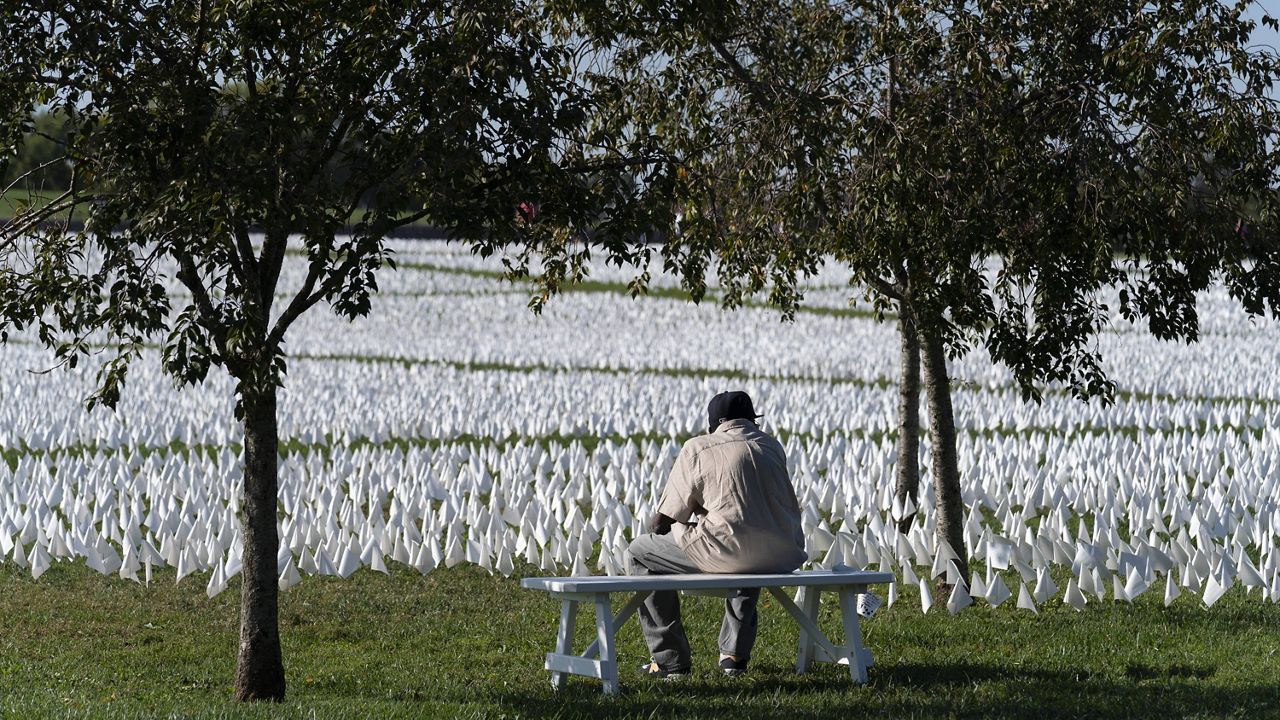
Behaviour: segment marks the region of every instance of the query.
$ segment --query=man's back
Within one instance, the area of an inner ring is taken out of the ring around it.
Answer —
[[[731,573],[754,572],[790,572],[805,561],[798,503],[786,469],[785,454],[779,442],[748,420],[732,420],[722,423],[715,432],[689,440],[684,447],[663,494],[659,512],[682,523],[695,513],[702,516],[695,527],[676,531],[676,541],[696,565],[705,572]]]

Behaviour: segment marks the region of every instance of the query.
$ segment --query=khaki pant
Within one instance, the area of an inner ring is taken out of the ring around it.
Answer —
[[[690,668],[690,647],[681,621],[679,593],[673,590],[653,591],[638,610],[642,631],[654,662],[667,671],[684,671]],[[731,655],[742,661],[748,660],[756,639],[757,629],[757,603],[760,592],[759,588],[739,590],[725,601],[725,612],[719,636],[719,649],[722,654]],[[642,534],[628,546],[632,559],[629,571],[631,575],[702,573],[669,535]]]

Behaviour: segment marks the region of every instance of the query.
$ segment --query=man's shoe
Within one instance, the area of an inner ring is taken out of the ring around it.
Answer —
[[[641,665],[638,669],[641,675],[647,677],[671,682],[683,680],[687,678],[689,674],[689,669],[676,669],[668,670],[661,667],[655,662],[650,662]]]
[[[720,660],[719,665],[725,675],[732,677],[744,676],[747,672],[747,661],[743,660],[736,660],[731,657],[725,657]]]

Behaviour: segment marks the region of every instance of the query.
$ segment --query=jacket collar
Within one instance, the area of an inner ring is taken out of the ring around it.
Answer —
[[[747,429],[756,429],[756,423],[749,419],[738,418],[722,421],[715,431],[717,433],[735,431],[741,431]]]

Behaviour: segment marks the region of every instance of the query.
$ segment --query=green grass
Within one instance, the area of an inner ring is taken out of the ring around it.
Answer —
[[[467,276],[498,281],[507,279],[507,274],[501,271],[454,266],[416,261],[406,261],[397,264],[400,268],[429,272]],[[599,293],[621,295],[630,295],[628,284],[623,282],[603,281],[588,278],[575,283],[565,283],[560,290],[566,293]],[[874,311],[863,308],[801,305],[795,309],[797,313],[804,314],[873,319],[878,317]],[[682,288],[655,286],[650,285],[641,297],[679,300],[693,302],[691,294]],[[748,299],[742,302],[742,308],[763,309],[778,309],[769,303]],[[715,291],[709,290],[702,301],[719,305],[720,299]],[[892,319],[896,315],[886,314],[885,319]]]
[[[38,207],[56,199],[62,190],[29,191],[24,189],[15,189],[0,193],[0,220],[6,220],[12,218],[20,206],[34,206]],[[83,207],[80,213],[83,214]],[[65,211],[62,216],[66,215]]]
[[[348,581],[310,578],[282,596],[281,616],[289,699],[281,705],[240,706],[230,701],[237,632],[238,583],[211,601],[204,596],[205,577],[196,575],[175,586],[172,571],[159,572],[150,588],[96,574],[82,566],[61,563],[36,582],[9,563],[0,569],[0,713],[13,718],[213,717],[288,718],[409,717],[528,717],[601,718],[695,717],[1148,718],[1280,717],[1280,685],[1275,678],[1280,608],[1234,590],[1210,611],[1188,596],[1163,609],[1154,588],[1132,606],[1092,601],[1082,614],[1053,601],[1036,616],[1006,607],[974,607],[953,618],[936,609],[922,617],[914,590],[865,626],[866,642],[877,658],[867,687],[852,687],[843,668],[821,665],[804,677],[791,673],[797,630],[774,603],[762,603],[761,630],[751,675],[736,681],[713,672],[719,603],[711,598],[685,598],[685,616],[694,649],[695,675],[682,684],[651,683],[631,676],[631,668],[647,656],[633,620],[618,639],[624,694],[606,699],[594,682],[576,678],[559,694],[550,690],[541,657],[551,648],[559,610],[550,598],[474,568],[439,570],[426,577],[397,569],[389,578],[364,570]],[[824,604],[822,625],[835,633],[834,607]],[[589,636],[583,616],[578,637]]]

